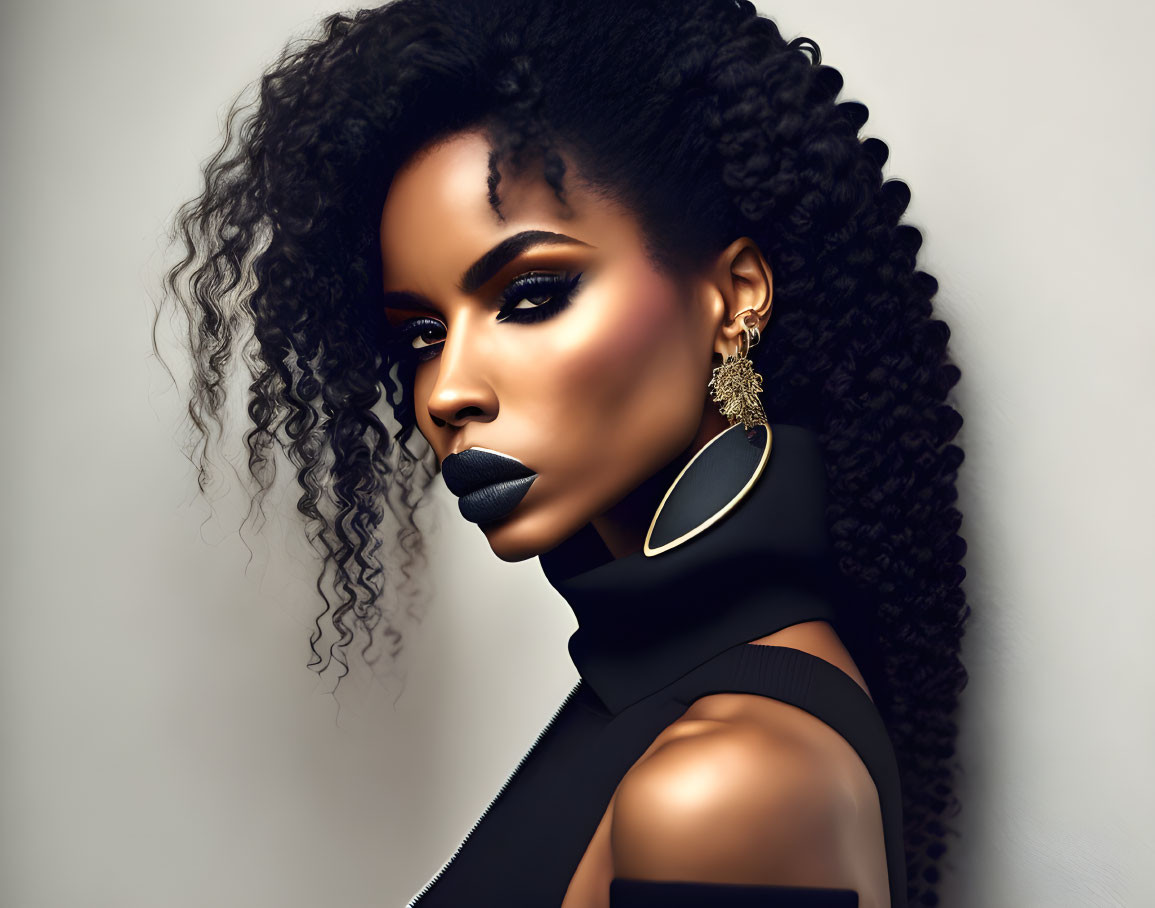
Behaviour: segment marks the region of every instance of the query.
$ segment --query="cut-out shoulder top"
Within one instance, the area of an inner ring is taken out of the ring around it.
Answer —
[[[892,908],[906,908],[906,886],[898,767],[886,728],[871,699],[851,677],[831,663],[797,649],[747,643],[786,627],[815,619],[837,624],[837,603],[849,594],[834,571],[825,524],[825,477],[817,438],[807,429],[775,423],[771,453],[761,477],[735,509],[703,533],[653,558],[638,553],[614,560],[589,524],[539,560],[548,579],[574,610],[579,622],[568,649],[581,678],[455,853],[406,907],[558,906],[620,780],[657,737],[701,696],[732,691],[774,698],[807,711],[842,735],[858,754],[876,786],[881,810]],[[854,890],[613,879],[608,896],[611,908],[762,906],[829,908],[858,905]]]

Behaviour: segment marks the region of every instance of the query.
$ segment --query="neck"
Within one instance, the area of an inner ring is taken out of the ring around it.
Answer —
[[[805,621],[831,621],[840,596],[824,519],[825,478],[816,436],[801,427],[776,425],[767,469],[740,504],[707,531],[651,558],[639,550],[617,557],[591,523],[539,559],[548,579],[573,609],[579,625],[568,646],[580,674],[613,713],[725,649],[769,635]]]

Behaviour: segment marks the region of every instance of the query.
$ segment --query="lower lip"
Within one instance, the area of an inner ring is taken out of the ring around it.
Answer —
[[[460,512],[465,519],[478,524],[488,524],[501,519],[514,510],[521,501],[538,475],[536,473],[530,476],[490,484],[460,497],[458,502]]]

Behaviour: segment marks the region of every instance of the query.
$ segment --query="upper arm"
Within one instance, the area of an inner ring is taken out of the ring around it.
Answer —
[[[665,744],[626,773],[614,797],[611,840],[615,876],[636,879],[854,888],[853,862],[846,833],[856,810],[853,794],[838,772],[835,764],[809,743],[757,729],[722,724],[704,733],[677,738]]]

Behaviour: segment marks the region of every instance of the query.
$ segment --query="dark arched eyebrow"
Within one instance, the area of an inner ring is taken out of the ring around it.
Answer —
[[[474,293],[520,254],[532,248],[545,245],[577,245],[592,248],[590,244],[564,234],[541,230],[526,230],[513,235],[503,240],[480,257],[466,270],[456,288],[464,293]],[[384,294],[385,307],[402,309],[423,308],[432,309],[430,302],[419,294],[403,291],[393,291]]]

